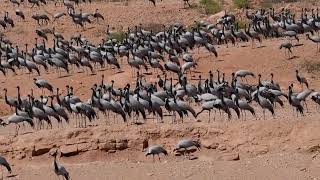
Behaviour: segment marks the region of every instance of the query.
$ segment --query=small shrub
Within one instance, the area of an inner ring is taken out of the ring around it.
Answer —
[[[245,24],[247,24],[247,22],[239,20],[238,20],[235,22],[239,25],[239,29],[244,29],[245,28]]]
[[[249,0],[233,0],[236,7],[241,8],[247,8],[251,5],[250,4]]]
[[[316,61],[312,61],[308,60],[309,61],[304,61],[306,62],[302,63],[301,67],[307,71],[308,73],[319,74],[320,70],[320,62]]]
[[[200,4],[204,9],[206,14],[214,14],[220,11],[221,11],[222,8],[221,7],[218,2],[217,2],[214,0],[200,0]]]
[[[125,32],[120,31],[118,32],[112,32],[109,37],[111,39],[115,39],[119,41],[123,41],[126,37]]]

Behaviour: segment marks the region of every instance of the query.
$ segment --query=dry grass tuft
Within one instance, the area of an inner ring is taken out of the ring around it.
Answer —
[[[320,74],[320,62],[318,61],[310,60],[308,60],[304,62],[301,65],[301,67],[307,71],[309,73],[316,74]]]

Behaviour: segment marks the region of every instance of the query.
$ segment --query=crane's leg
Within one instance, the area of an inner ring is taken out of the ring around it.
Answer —
[[[253,47],[254,42],[252,37],[251,40],[251,44],[252,50],[254,46]]]
[[[154,153],[153,155],[153,164],[155,162]]]
[[[157,153],[158,157],[160,163],[161,162],[160,157],[159,153],[158,155]]]
[[[263,109],[263,115],[265,121],[265,109]]]
[[[210,109],[209,111],[209,118],[208,122],[210,123],[211,117],[210,119],[211,111]]]
[[[18,126],[17,131],[17,135],[18,135],[20,127],[19,123],[18,125],[17,123]]]
[[[307,113],[309,112],[308,108],[307,103],[305,100],[304,103],[306,107]]]
[[[16,123],[16,129],[15,136],[19,135],[18,134],[18,127]]]

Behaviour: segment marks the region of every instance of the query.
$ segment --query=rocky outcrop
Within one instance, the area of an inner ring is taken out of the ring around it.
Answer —
[[[239,154],[243,157],[249,156],[252,157],[271,152],[277,152],[287,150],[310,153],[320,152],[320,140],[315,138],[320,127],[320,122],[314,121],[308,123],[297,121],[275,121],[269,121],[267,127],[263,121],[231,123],[222,125],[218,124],[198,123],[173,125],[165,124],[158,125],[154,124],[148,124],[141,126],[132,127],[123,125],[124,126],[107,127],[101,126],[82,129],[70,128],[41,131],[20,135],[18,137],[0,136],[0,153],[18,159],[45,155],[49,153],[52,149],[59,148],[62,156],[68,157],[73,156],[90,151],[99,151],[111,153],[126,150],[139,152],[143,149],[143,145],[148,139],[148,144],[162,144],[168,151],[172,151],[176,143],[183,138],[190,138],[200,140],[203,150],[212,151],[217,152],[220,160],[236,160],[240,158]],[[187,151],[193,152],[193,148]],[[182,155],[178,151],[176,155]]]

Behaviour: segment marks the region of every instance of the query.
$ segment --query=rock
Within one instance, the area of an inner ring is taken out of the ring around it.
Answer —
[[[91,144],[89,143],[82,143],[77,145],[79,146],[77,147],[79,152],[84,152],[88,151],[91,147]]]
[[[108,150],[108,153],[115,153],[117,151],[115,150]]]
[[[26,154],[24,153],[22,153],[18,155],[15,157],[19,160],[23,160],[22,159],[26,158]]]
[[[210,149],[214,149],[218,148],[219,144],[220,143],[217,143],[211,140],[203,140],[202,139],[201,144],[204,148]]]
[[[248,152],[249,152],[254,156],[261,155],[265,154],[269,152],[269,150],[268,146],[262,145],[254,145],[248,148]]]
[[[34,156],[38,156],[48,153],[50,151],[51,147],[47,146],[49,147],[43,146],[45,147],[34,147],[34,149],[32,151],[31,155]]]
[[[79,153],[78,147],[77,147],[78,145],[65,145],[60,148],[61,154],[61,156],[68,157],[78,155]]]
[[[48,154],[51,156],[55,155],[53,154],[57,152],[56,151],[59,149],[57,148],[54,148],[50,149],[50,150]]]
[[[308,170],[305,168],[301,168],[300,171],[306,172]]]
[[[98,149],[106,151],[111,150],[116,150],[116,144],[110,141],[109,142],[101,143],[98,144]]]
[[[223,151],[227,150],[226,146],[222,144],[219,144],[217,148],[218,150]]]
[[[116,150],[123,150],[128,148],[128,141],[126,140],[121,140],[121,141],[116,143]]]
[[[224,154],[218,158],[219,160],[230,161],[235,161],[240,160],[239,153],[227,153],[229,154]]]
[[[315,152],[320,152],[320,146],[318,143],[317,145],[313,145],[309,146],[306,148],[306,152],[312,153]]]

